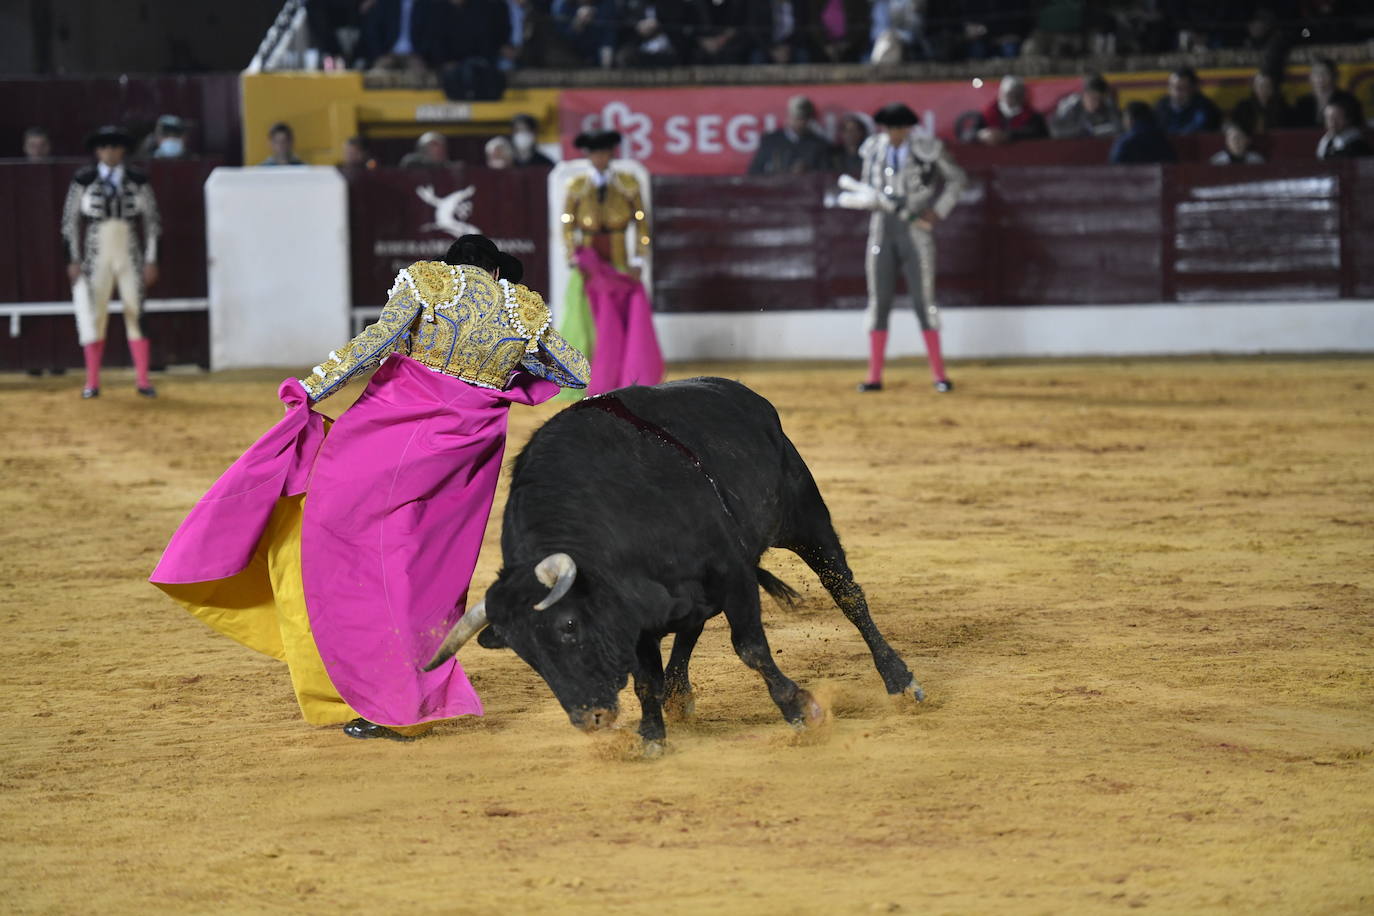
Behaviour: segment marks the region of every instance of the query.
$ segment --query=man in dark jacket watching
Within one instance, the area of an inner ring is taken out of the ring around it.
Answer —
[[[1168,94],[1160,99],[1156,107],[1156,118],[1159,126],[1166,134],[1183,135],[1219,130],[1222,115],[1217,105],[1200,92],[1197,74],[1192,68],[1183,67],[1170,74]]]
[[[830,143],[812,129],[811,124],[815,117],[815,106],[808,97],[798,95],[788,101],[786,125],[782,128],[765,134],[748,169],[749,175],[793,174],[830,170],[835,153]]]

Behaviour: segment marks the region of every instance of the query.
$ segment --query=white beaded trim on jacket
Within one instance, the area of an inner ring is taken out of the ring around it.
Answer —
[[[526,352],[535,352],[538,348],[538,340],[549,326],[551,318],[546,318],[537,331],[532,332],[524,324],[520,318],[517,305],[513,297],[513,284],[503,278],[498,280],[504,294],[504,309],[509,323],[513,329],[526,339]]]

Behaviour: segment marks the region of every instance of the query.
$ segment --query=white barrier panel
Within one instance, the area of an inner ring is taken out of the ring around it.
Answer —
[[[289,167],[215,168],[205,183],[210,348],[211,368],[281,367],[305,373],[348,340],[350,307],[347,187],[337,170],[327,167]]]
[[[1332,302],[1001,307],[943,309],[942,349],[947,357],[960,358],[1347,352],[1374,352],[1374,301],[1350,300]],[[869,345],[861,311],[804,311],[727,313],[657,314],[654,321],[666,360],[867,359]],[[893,309],[889,356],[925,355],[914,314],[908,309]]]

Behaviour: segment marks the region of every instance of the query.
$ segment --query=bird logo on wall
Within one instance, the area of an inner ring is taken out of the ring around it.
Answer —
[[[473,185],[442,197],[436,194],[432,185],[416,187],[416,194],[424,202],[435,208],[434,222],[423,224],[421,230],[428,231],[437,229],[446,232],[456,238],[468,234],[481,234],[482,230],[467,221],[471,215],[474,207],[473,199],[476,189]]]

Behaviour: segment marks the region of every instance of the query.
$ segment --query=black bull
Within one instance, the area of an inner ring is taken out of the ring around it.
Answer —
[[[688,716],[693,706],[688,661],[706,620],[724,611],[738,657],[761,675],[785,719],[797,728],[816,723],[823,714],[811,695],[778,670],[761,623],[759,586],[780,599],[796,598],[792,590],[757,565],[770,546],[792,550],[811,568],[868,645],[888,693],[924,698],[909,669],[877,630],[813,477],[783,430],[772,404],[739,383],[719,378],[699,378],[649,387],[631,387],[582,402],[558,414],[537,430],[515,462],[501,536],[503,566],[483,602],[466,613],[427,667],[436,667],[486,624],[483,645],[510,647],[546,681],[576,726],[588,730],[610,726],[618,712],[618,694],[632,674],[643,713],[639,731],[647,743],[664,739],[664,709]],[[669,633],[676,634],[665,672],[659,643]]]

